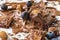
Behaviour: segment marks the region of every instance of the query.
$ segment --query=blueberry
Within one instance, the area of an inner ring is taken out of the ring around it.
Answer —
[[[27,7],[31,7],[32,6],[32,2],[30,1],[27,2]]]
[[[4,3],[1,7],[2,10],[6,11],[8,8],[9,7],[5,4]]]
[[[30,20],[30,14],[27,12],[25,12],[21,14],[21,17],[24,19]]]
[[[48,32],[46,37],[49,39],[51,39],[55,37],[55,36],[54,32]]]

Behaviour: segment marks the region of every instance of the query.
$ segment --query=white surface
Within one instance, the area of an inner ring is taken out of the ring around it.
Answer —
[[[56,8],[59,12],[60,10],[60,5],[57,5]]]
[[[4,28],[0,28],[0,31],[4,31],[8,34],[9,33],[13,34],[12,31],[12,29],[10,28],[8,29]]]
[[[51,2],[48,2],[47,7],[53,7],[57,9],[59,11],[60,11],[60,7],[59,2],[55,1]],[[55,2],[55,6],[54,4]]]
[[[6,2],[6,0],[1,1],[1,0],[0,1],[0,4],[2,4]]]
[[[60,20],[60,16],[56,16],[56,19],[59,20]]]
[[[34,2],[38,3],[42,0],[36,0]]]

